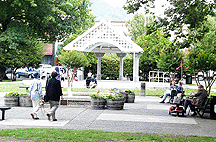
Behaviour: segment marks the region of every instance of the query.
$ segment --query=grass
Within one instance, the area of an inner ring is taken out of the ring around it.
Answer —
[[[15,83],[17,84],[12,83],[8,83],[6,84],[0,84],[0,92],[5,92],[18,91],[20,93],[25,93],[26,91],[26,89],[22,88],[18,88],[21,86],[26,86],[22,83]]]
[[[81,142],[94,141],[92,142],[99,141],[123,141],[121,142],[129,141],[133,141],[135,142],[140,141],[153,142],[151,141],[158,142],[186,142],[198,142],[215,141],[216,139],[216,138],[212,137],[199,136],[195,136],[173,135],[158,134],[144,133],[140,133],[118,132],[112,132],[93,130],[82,130],[60,129],[38,128],[29,128],[25,129],[4,129],[0,130],[0,140],[19,141],[45,141],[43,142],[50,141],[63,141],[67,142],[72,141]]]
[[[0,84],[0,92],[5,92],[18,91],[20,93],[24,93],[27,91],[23,88],[18,88],[21,86],[26,86],[25,84],[21,83],[15,83],[17,84],[12,83],[8,83],[6,84]],[[99,91],[101,93],[108,93],[108,90],[110,89],[95,89],[79,88],[72,88],[72,92],[86,92],[97,93]],[[159,96],[163,95],[165,90],[146,90],[146,94],[144,95],[149,96]],[[189,95],[191,91],[195,92],[198,90],[196,89],[185,89],[185,94],[188,95]],[[137,96],[140,95],[141,91],[140,89],[132,89],[132,90]],[[63,88],[63,91],[67,92],[67,88]],[[211,95],[216,95],[216,92],[212,92]],[[120,90],[123,91],[125,90]]]

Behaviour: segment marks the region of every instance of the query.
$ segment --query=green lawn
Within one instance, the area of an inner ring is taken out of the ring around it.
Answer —
[[[0,84],[0,92],[5,92],[18,91],[20,93],[25,93],[25,89],[23,88],[18,88],[21,86],[26,86],[22,83],[18,83],[16,84],[10,83],[6,83],[8,84]],[[101,93],[108,93],[108,89],[95,89],[79,88],[74,88],[73,87],[72,92],[88,92],[95,93],[99,91]],[[163,94],[165,90],[146,90],[146,96],[159,96],[163,95]],[[196,89],[185,89],[185,94],[188,95],[189,95],[191,91],[195,92],[198,90]],[[132,90],[136,95],[140,95],[141,91],[141,90],[136,89],[132,89]],[[63,88],[63,91],[67,92],[67,88]],[[216,92],[212,92],[211,95],[216,95]],[[120,90],[123,91],[125,90]]]
[[[81,130],[61,129],[57,129],[39,128],[41,129],[33,128],[27,129],[4,129],[0,130],[0,139],[1,141],[5,140],[12,141],[44,141],[42,142],[51,141],[63,141],[68,142],[72,141],[81,142],[86,142],[93,141],[91,142],[106,141],[112,141],[117,142],[122,141],[120,142],[132,141],[136,142],[140,141],[151,142],[183,142],[201,142],[216,141],[216,138],[212,137],[194,136],[172,135],[159,134],[141,133],[118,132],[114,132],[87,130]]]

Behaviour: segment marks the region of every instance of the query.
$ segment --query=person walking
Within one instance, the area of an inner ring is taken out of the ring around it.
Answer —
[[[57,120],[55,117],[55,113],[59,105],[60,95],[62,100],[63,99],[64,99],[62,95],[63,95],[60,82],[61,81],[57,80],[58,74],[56,71],[53,71],[51,74],[51,78],[47,81],[46,86],[46,99],[49,103],[50,105],[50,109],[47,114],[48,118],[49,121],[51,119],[50,117],[52,116],[52,120],[54,121],[58,121]]]
[[[33,80],[30,86],[30,94],[32,102],[33,107],[33,111],[32,111],[31,115],[33,119],[39,119],[37,115],[38,110],[39,112],[40,106],[40,100],[42,96],[42,90],[41,86],[42,86],[40,81],[38,80],[39,76],[39,72],[38,74],[37,72],[33,74],[34,79]]]

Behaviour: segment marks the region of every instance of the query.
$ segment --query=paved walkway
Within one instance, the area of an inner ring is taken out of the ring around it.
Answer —
[[[81,107],[60,106],[56,113],[56,116],[58,120],[57,122],[48,121],[46,116],[39,112],[40,120],[33,120],[30,115],[32,108],[30,107],[14,107],[10,110],[6,110],[6,120],[0,122],[0,129],[32,128],[51,128],[64,129],[87,130],[100,130],[118,132],[132,132],[153,133],[185,135],[190,135],[209,136],[216,137],[216,120],[209,119],[209,114],[205,115],[205,118],[203,119],[199,117],[192,117],[187,115],[184,117],[177,117],[169,115],[168,112],[170,105],[166,103],[162,104],[158,103],[161,99],[158,97],[148,97],[136,96],[135,103],[125,103],[123,110],[94,110],[90,108],[90,106]],[[115,84],[118,89],[120,82],[111,82],[111,84],[106,82],[106,85],[111,86]],[[125,88],[135,86],[137,86],[130,83],[126,83],[123,85],[128,84]],[[3,98],[0,98],[0,104],[3,105]],[[1,97],[4,93],[0,93]],[[46,107],[45,110],[49,110]]]

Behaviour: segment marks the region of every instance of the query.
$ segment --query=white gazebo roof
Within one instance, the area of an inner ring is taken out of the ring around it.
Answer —
[[[100,21],[102,22],[97,23],[91,28],[75,39],[63,48],[65,49],[63,50],[75,50],[83,52],[103,53],[142,53],[143,49],[135,43],[129,38],[124,35],[123,32],[124,31],[120,32],[113,27],[110,22],[104,21]]]

